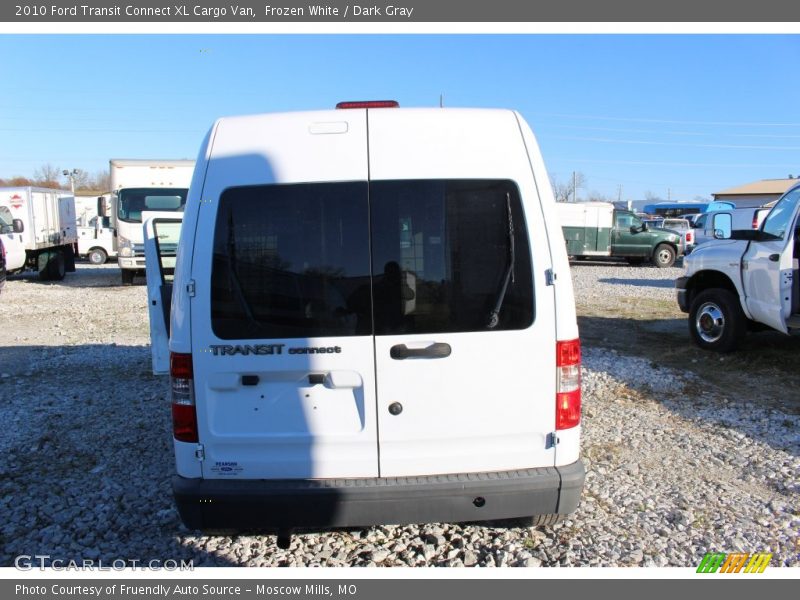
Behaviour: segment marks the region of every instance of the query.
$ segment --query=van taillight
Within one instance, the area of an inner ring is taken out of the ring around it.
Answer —
[[[171,400],[174,438],[182,442],[198,442],[198,437],[193,377],[192,354],[170,353]]]
[[[392,100],[376,100],[372,101],[344,101],[336,104],[336,109],[346,109],[369,108],[395,108],[399,107],[399,102]]]
[[[562,430],[571,428],[580,424],[581,406],[581,362],[580,339],[566,341],[557,341],[556,354],[557,379],[556,398],[556,430]]]

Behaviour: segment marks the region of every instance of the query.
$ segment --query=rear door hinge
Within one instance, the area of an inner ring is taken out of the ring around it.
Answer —
[[[197,444],[195,452],[195,456],[198,461],[202,461],[205,459],[205,455],[204,446],[201,444]]]
[[[557,432],[552,432],[547,434],[546,439],[546,449],[553,448],[561,442],[558,437]]]
[[[550,286],[554,285],[557,278],[556,273],[551,268],[545,269],[545,275],[546,285]]]
[[[186,290],[189,297],[195,297],[195,280],[191,280],[187,283],[186,287]]]

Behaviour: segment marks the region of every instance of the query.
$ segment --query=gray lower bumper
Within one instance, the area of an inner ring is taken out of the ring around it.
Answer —
[[[220,480],[173,478],[173,491],[181,517],[186,526],[193,529],[282,530],[294,528],[317,528],[437,522],[481,521],[549,514],[569,514],[577,508],[584,482],[585,470],[581,460],[566,466],[501,472],[443,475],[419,477],[328,480]]]

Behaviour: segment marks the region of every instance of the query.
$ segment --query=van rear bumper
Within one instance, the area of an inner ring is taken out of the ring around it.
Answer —
[[[577,508],[584,483],[585,471],[582,460],[566,466],[498,472],[424,476],[420,477],[318,480],[270,480],[190,479],[173,476],[173,490],[178,509],[184,524],[193,529],[276,530],[438,522],[482,521],[550,514],[569,514]]]

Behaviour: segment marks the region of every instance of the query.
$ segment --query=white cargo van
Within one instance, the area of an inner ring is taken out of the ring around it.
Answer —
[[[520,115],[508,110],[375,108],[358,102],[349,109],[222,118],[212,127],[199,153],[175,253],[180,218],[161,217],[147,221],[145,238],[155,371],[170,372],[177,475],[172,485],[182,519],[189,528],[278,530],[395,523],[492,520],[533,517],[533,523],[549,523],[577,508],[585,470],[580,459],[580,349],[569,267],[546,170],[533,135]]]

